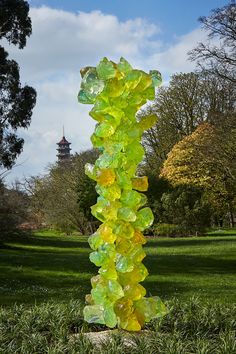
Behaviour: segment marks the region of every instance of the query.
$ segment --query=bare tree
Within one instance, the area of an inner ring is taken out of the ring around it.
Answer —
[[[207,17],[200,17],[199,20],[203,28],[208,33],[208,39],[207,43],[199,43],[196,48],[189,52],[189,56],[190,60],[195,61],[201,69],[205,69],[226,80],[236,83],[236,8],[235,1],[232,2],[223,7],[212,10],[211,15]]]

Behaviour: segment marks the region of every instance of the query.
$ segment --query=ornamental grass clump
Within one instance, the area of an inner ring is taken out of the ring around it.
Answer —
[[[89,244],[93,251],[90,255],[90,260],[99,267],[98,275],[91,279],[92,289],[90,294],[86,296],[87,304],[84,309],[84,317],[87,322],[104,324],[111,328],[117,327],[130,331],[138,331],[153,318],[163,316],[166,312],[165,307],[158,297],[145,297],[147,291],[140,283],[147,277],[148,272],[142,261],[146,254],[141,246],[147,242],[142,232],[153,224],[153,214],[150,208],[146,207],[147,199],[144,193],[148,188],[148,181],[146,176],[140,177],[136,175],[137,166],[142,161],[144,154],[144,149],[141,143],[142,134],[147,129],[151,128],[156,121],[156,115],[149,115],[137,121],[136,114],[140,107],[149,100],[153,100],[155,96],[155,88],[161,84],[161,76],[159,72],[154,70],[148,74],[143,71],[134,69],[123,57],[117,64],[104,57],[96,67],[87,67],[81,70],[82,79],[81,88],[78,95],[79,102],[94,105],[89,115],[98,122],[91,138],[94,147],[99,149],[101,153],[94,165],[86,164],[85,169],[87,175],[97,182],[96,189],[98,196],[97,203],[91,207],[92,214],[103,223],[94,234],[89,237]]]

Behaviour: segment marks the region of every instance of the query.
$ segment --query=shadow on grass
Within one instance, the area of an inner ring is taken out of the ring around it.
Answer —
[[[12,245],[6,243],[9,243],[14,242],[19,243],[23,245],[38,246],[48,248],[52,247],[59,248],[90,248],[86,239],[83,241],[68,239],[68,241],[64,239],[64,237],[60,239],[60,236],[56,236],[55,240],[51,237],[43,236],[36,236],[31,233],[21,232],[23,233],[17,233],[11,236],[7,236],[3,238],[0,244],[0,248],[13,249],[21,249],[21,247],[19,247]]]
[[[218,238],[214,239],[212,236],[211,239],[200,239],[196,237],[192,238],[185,239],[177,238],[173,238],[169,240],[147,238],[148,242],[145,247],[167,247],[180,248],[184,246],[197,246],[210,245],[213,243],[221,244],[228,243],[236,242],[236,237],[225,235],[223,239],[223,237],[219,239]]]
[[[150,275],[156,275],[160,274],[165,275],[176,275],[180,274],[187,275],[189,274],[194,275],[208,275],[223,274],[232,275],[236,274],[236,260],[226,259],[219,259],[214,257],[206,256],[207,257],[196,255],[165,255],[159,254],[161,255],[149,255],[144,259],[144,263],[146,267],[150,270]]]

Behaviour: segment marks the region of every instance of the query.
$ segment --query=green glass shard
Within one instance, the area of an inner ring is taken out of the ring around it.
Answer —
[[[116,69],[114,64],[106,58],[103,58],[100,62],[96,68],[96,69],[99,79],[106,80],[108,80],[115,77],[116,75]]]
[[[133,208],[137,208],[140,206],[141,198],[142,200],[141,194],[133,190],[124,190],[122,194],[120,199],[123,204],[128,207]]]
[[[132,222],[136,220],[136,215],[135,213],[131,208],[127,207],[123,207],[119,209],[118,208],[118,212],[117,215],[118,219],[124,220],[125,221]]]
[[[157,87],[161,85],[162,81],[162,77],[160,72],[156,70],[150,70],[150,72],[149,72],[151,76],[153,83],[154,86]]]
[[[130,71],[132,70],[132,66],[122,57],[121,56],[120,61],[117,65],[118,70],[123,73],[126,74]]]
[[[154,218],[153,214],[150,208],[149,207],[145,207],[137,212],[137,219],[134,224],[134,227],[139,228],[137,229],[143,230],[151,226],[153,222]]]
[[[95,135],[99,137],[104,138],[111,136],[115,131],[115,128],[108,122],[104,122],[102,123],[97,125],[95,131]]]
[[[112,305],[108,306],[104,309],[104,321],[107,327],[114,328],[117,324],[117,317],[114,311],[114,309]]]
[[[89,323],[94,323],[105,324],[104,314],[104,310],[102,306],[100,305],[88,305],[90,306],[85,306],[83,313],[85,321]]]

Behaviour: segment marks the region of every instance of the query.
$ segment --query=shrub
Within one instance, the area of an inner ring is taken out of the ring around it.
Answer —
[[[168,237],[172,237],[196,235],[196,231],[191,229],[192,228],[185,227],[182,225],[172,224],[164,223],[160,223],[158,224],[157,224],[152,227],[152,232],[154,236]]]

